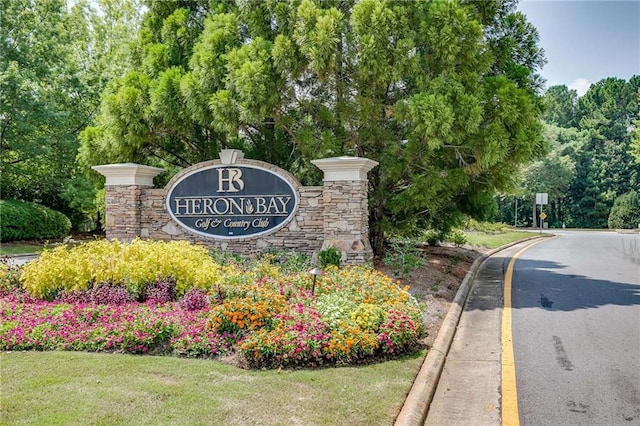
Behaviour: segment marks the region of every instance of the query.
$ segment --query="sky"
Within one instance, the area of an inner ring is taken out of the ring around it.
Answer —
[[[590,85],[608,77],[615,77],[627,80],[634,75],[640,75],[640,0],[617,1],[613,0],[521,0],[518,8],[538,30],[540,37],[540,45],[545,51],[547,63],[543,68],[541,74],[547,81],[546,87],[563,84],[577,91],[579,96],[583,95]]]

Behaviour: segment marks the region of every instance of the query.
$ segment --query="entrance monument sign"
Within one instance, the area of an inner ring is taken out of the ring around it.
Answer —
[[[313,255],[331,246],[342,252],[344,263],[359,264],[373,261],[373,252],[369,241],[368,206],[368,172],[378,163],[369,159],[357,157],[342,157],[319,159],[311,162],[324,172],[323,186],[304,186],[289,172],[269,163],[248,159],[238,150],[221,150],[220,159],[195,164],[178,172],[164,188],[153,188],[153,178],[164,170],[159,168],[129,163],[94,166],[93,169],[105,176],[106,238],[129,241],[135,238],[148,238],[160,240],[183,240],[242,255],[275,250],[293,251]]]

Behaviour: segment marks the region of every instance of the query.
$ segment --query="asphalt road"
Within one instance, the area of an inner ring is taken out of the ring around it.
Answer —
[[[544,241],[526,250],[515,263],[512,286],[513,347],[515,360],[519,420],[521,425],[640,425],[640,234],[620,234],[612,232],[554,232],[559,236]]]

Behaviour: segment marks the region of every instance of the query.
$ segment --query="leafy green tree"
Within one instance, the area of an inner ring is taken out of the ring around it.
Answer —
[[[569,190],[571,209],[570,215],[575,226],[594,228],[606,228],[610,209],[618,196],[640,186],[640,166],[634,160],[631,154],[631,128],[632,120],[638,113],[637,91],[640,86],[640,76],[635,76],[628,81],[612,78],[605,79],[593,85],[579,101],[579,127],[588,139],[576,156],[576,178]]]
[[[628,82],[622,79],[614,78],[606,78],[592,85],[584,96],[579,99],[578,106],[580,119],[579,126],[582,130],[592,129],[597,131],[599,136],[609,140],[623,141],[628,137],[628,131],[633,119],[636,118],[638,108],[637,95],[640,84],[640,76],[634,76]]]
[[[199,91],[199,85],[208,86],[211,80],[224,73],[225,62],[221,57],[225,51],[239,45],[241,38],[234,41],[223,34],[226,29],[223,24],[214,28],[215,24],[205,24],[205,18],[208,14],[208,2],[167,2],[157,1],[148,3],[149,10],[145,16],[143,26],[134,44],[128,72],[112,81],[102,97],[100,112],[94,126],[84,130],[81,136],[82,142],[80,157],[84,165],[108,162],[133,161],[182,167],[215,157],[220,148],[231,147],[211,123],[215,119],[209,107],[211,93]],[[216,33],[209,37],[203,35],[203,47],[204,63],[208,65],[213,61],[219,65],[218,70],[204,69],[197,63],[198,57],[194,55],[194,73],[187,75],[194,45],[198,35],[204,31]],[[224,13],[214,15],[222,20]],[[214,71],[214,75],[204,75],[208,71]],[[232,25],[232,31],[238,30]]]
[[[513,186],[515,170],[545,150],[539,121],[541,102],[536,94],[541,82],[537,71],[544,61],[536,30],[515,8],[515,2],[497,0],[484,2],[324,1],[249,0],[237,3],[208,1],[150,1],[128,73],[114,80],[103,96],[97,121],[82,133],[81,157],[85,164],[109,161],[135,161],[180,167],[216,157],[221,147],[243,148],[249,157],[265,160],[292,170],[304,183],[317,182],[320,174],[309,165],[310,159],[342,155],[366,156],[381,163],[370,175],[370,200],[374,251],[381,252],[385,228],[412,229],[419,225],[447,229],[463,212],[482,217],[494,211],[493,192]]]
[[[0,35],[0,164],[2,169],[1,186],[3,198],[15,198],[40,201],[59,208],[58,188],[67,174],[64,165],[73,163],[76,147],[73,137],[73,130],[84,126],[86,122],[78,117],[78,108],[69,94],[78,92],[79,86],[74,76],[79,72],[70,59],[71,55],[72,34],[67,30],[71,25],[64,0],[49,0],[36,2],[0,0]]]
[[[532,208],[532,225],[536,228],[537,222],[535,199],[535,193],[547,193],[549,198],[549,205],[544,210],[549,215],[548,222],[555,224],[566,221],[563,203],[569,188],[575,179],[576,171],[576,165],[574,159],[565,153],[569,150],[566,139],[563,144],[560,135],[564,130],[551,125],[546,125],[545,137],[549,140],[551,147],[549,154],[542,159],[528,164],[523,170],[523,181],[526,192],[530,197]]]
[[[537,227],[539,210],[535,203],[535,193],[547,193],[549,197],[549,204],[543,209],[549,218],[545,220],[555,227],[561,226],[563,222],[570,222],[569,214],[568,193],[570,187],[574,182],[576,174],[576,158],[586,142],[586,135],[576,129],[559,127],[555,125],[544,122],[543,136],[549,146],[549,151],[547,155],[524,166],[520,171],[518,187],[497,198],[499,213],[496,220],[507,223],[515,223]],[[516,202],[518,207],[517,214],[515,210]]]
[[[551,86],[544,94],[544,100],[545,112],[543,117],[546,122],[551,123],[564,128],[577,127],[578,101],[577,91],[568,89],[565,85]]]
[[[637,162],[640,163],[640,107],[637,115],[637,119],[633,121],[632,135],[632,139],[631,144],[632,153],[636,159]],[[640,104],[640,89],[638,89],[637,100],[639,106]]]
[[[2,170],[0,189],[5,200],[12,198],[39,202],[69,215],[77,226],[84,218],[86,210],[79,209],[68,197],[71,185],[78,184],[83,185],[83,171],[76,162],[79,132],[88,125],[95,114],[101,93],[108,80],[117,74],[121,66],[121,42],[130,36],[128,31],[135,28],[135,17],[138,12],[132,0],[119,0],[81,1],[68,4],[63,0],[0,0],[0,120],[0,166]]]
[[[633,139],[638,137],[634,119],[638,117],[638,92],[640,85],[640,77],[636,76],[627,81],[614,78],[607,78],[593,85],[582,98],[578,99],[575,93],[564,86],[553,86],[544,94],[546,121],[555,125],[546,125],[544,137],[550,143],[551,149],[548,156],[525,167],[521,184],[522,191],[532,197],[535,192],[549,192],[551,205],[546,210],[550,209],[551,223],[557,226],[563,222],[572,227],[607,228],[607,218],[616,198],[640,185],[640,168],[633,158]],[[502,220],[512,221],[512,206],[502,201],[500,211]],[[536,223],[536,212],[532,209],[534,227]]]

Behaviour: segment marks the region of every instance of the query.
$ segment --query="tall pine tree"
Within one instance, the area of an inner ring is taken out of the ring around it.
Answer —
[[[370,201],[374,251],[381,252],[385,229],[413,229],[417,226],[449,227],[463,212],[482,217],[494,209],[493,192],[513,186],[515,170],[544,150],[539,121],[541,104],[537,94],[541,81],[537,72],[544,60],[536,31],[516,9],[513,1],[460,2],[350,1],[250,1],[237,2],[182,1],[178,2],[150,1],[129,73],[114,81],[102,99],[101,112],[94,125],[83,132],[83,157],[88,164],[100,161],[137,161],[181,167],[217,156],[220,148],[235,147],[247,150],[247,156],[269,161],[292,170],[304,183],[317,182],[319,175],[308,160],[329,156],[350,155],[370,157],[381,164],[370,173]]]

